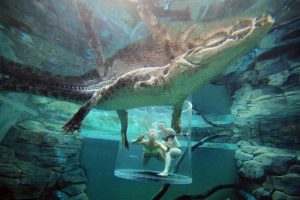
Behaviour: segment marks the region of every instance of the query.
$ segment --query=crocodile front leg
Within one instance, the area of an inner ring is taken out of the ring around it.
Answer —
[[[97,103],[98,101],[102,96],[100,92],[95,92],[91,99],[77,111],[77,112],[63,127],[63,129],[66,134],[71,134],[76,131],[80,132],[81,124],[84,119],[90,111]]]

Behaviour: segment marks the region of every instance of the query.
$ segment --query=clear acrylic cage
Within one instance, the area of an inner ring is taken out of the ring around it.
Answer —
[[[129,150],[125,149],[124,145],[120,141],[114,174],[118,177],[132,180],[163,183],[176,184],[190,184],[192,180],[191,149],[191,143],[190,139],[191,127],[192,105],[189,101],[185,101],[183,107],[181,117],[182,133],[175,135],[180,145],[179,148],[170,148],[165,151],[159,148],[159,153],[154,147],[154,153],[149,156],[149,151],[141,144],[133,144],[132,141],[136,140],[140,135],[144,135],[144,140],[147,144],[149,130],[154,130],[159,133],[160,127],[159,129],[160,124],[164,123],[166,128],[170,128],[171,126],[172,107],[168,106],[161,107],[157,106],[147,107],[136,109],[129,111],[129,123],[127,136],[129,141]],[[166,174],[161,175],[161,172],[165,170],[167,153],[170,152],[171,161],[167,176]],[[155,141],[158,141],[166,147],[169,146],[160,133]],[[162,160],[159,155],[162,155]],[[174,155],[173,152],[177,152]]]

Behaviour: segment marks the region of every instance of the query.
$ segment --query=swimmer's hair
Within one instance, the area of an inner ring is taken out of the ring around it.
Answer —
[[[158,136],[158,132],[154,129],[149,129],[148,131],[148,135],[149,137],[151,133],[155,133],[155,137],[156,137]]]
[[[158,123],[158,127],[161,128],[165,128],[165,126],[166,126],[164,121],[160,121],[162,122]]]

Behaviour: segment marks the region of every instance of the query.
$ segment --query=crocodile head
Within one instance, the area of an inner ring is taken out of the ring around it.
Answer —
[[[227,67],[236,59],[250,51],[257,43],[270,29],[273,23],[273,19],[269,16],[262,16],[260,17],[249,17],[230,19],[210,25],[209,27],[196,27],[190,36],[189,41],[194,43],[194,47],[184,54],[176,58],[172,67],[175,87],[181,91],[186,91],[185,96],[196,90]]]
[[[209,26],[202,27],[200,26],[196,28],[191,36],[190,42],[193,42],[196,47],[187,53],[186,58],[188,61],[196,65],[203,64],[203,61],[208,62],[212,59],[215,59],[215,56],[229,49],[231,49],[233,55],[240,55],[240,54],[248,51],[249,47],[244,47],[245,51],[236,51],[236,47],[244,46],[250,42],[255,45],[258,40],[269,31],[273,23],[273,19],[268,15],[260,17],[257,18],[253,17],[234,19],[229,19],[222,22],[216,23]],[[250,45],[251,49],[254,45]],[[198,33],[201,34],[194,35]]]

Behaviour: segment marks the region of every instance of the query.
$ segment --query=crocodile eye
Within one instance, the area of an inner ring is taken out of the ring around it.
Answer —
[[[240,20],[236,23],[235,23],[231,29],[231,33],[233,33],[242,29],[251,27],[252,25],[252,21],[248,19],[249,20]]]

